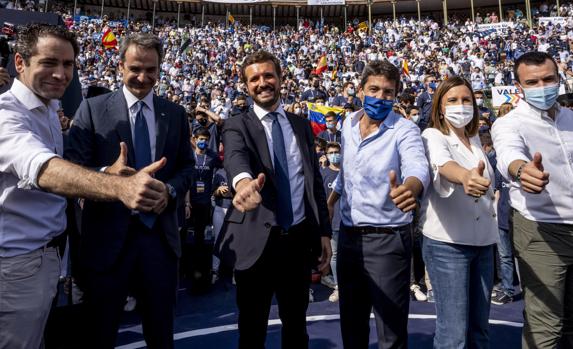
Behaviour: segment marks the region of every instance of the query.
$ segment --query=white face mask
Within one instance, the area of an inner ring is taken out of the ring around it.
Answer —
[[[479,105],[479,107],[483,106],[484,102],[484,99],[482,98],[476,98],[476,103],[478,107]]]
[[[410,116],[411,120],[412,121],[416,124],[418,124],[418,122],[420,118],[420,114],[414,114],[416,115],[412,115]]]
[[[294,108],[294,113],[298,115],[301,114],[301,108]]]
[[[449,105],[451,106],[446,106],[445,111],[445,116],[452,126],[456,128],[462,128],[469,124],[473,118],[474,114],[473,106],[469,105]]]

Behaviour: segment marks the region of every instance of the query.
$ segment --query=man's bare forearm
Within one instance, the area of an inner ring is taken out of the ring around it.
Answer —
[[[119,188],[124,178],[100,172],[93,171],[60,158],[54,157],[45,163],[38,176],[38,186],[44,190],[64,196],[71,197],[79,197],[92,200],[105,201],[112,201],[119,200]]]

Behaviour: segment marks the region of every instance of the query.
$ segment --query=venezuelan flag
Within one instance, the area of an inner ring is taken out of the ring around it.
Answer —
[[[117,38],[109,27],[106,27],[106,29],[104,29],[104,33],[102,37],[102,45],[103,45],[105,49],[111,49],[116,47],[117,45]]]
[[[322,105],[318,105],[314,103],[307,102],[308,110],[308,117],[311,124],[314,135],[316,136],[322,131],[326,130],[326,124],[325,117],[327,113],[331,111],[335,113],[339,119],[344,111],[344,109],[340,107],[330,107]]]

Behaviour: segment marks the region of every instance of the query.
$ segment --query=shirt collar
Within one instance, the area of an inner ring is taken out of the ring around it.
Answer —
[[[264,109],[255,103],[253,105],[253,110],[257,117],[261,120],[270,113],[270,112]],[[284,117],[286,117],[286,114],[281,103],[274,112],[279,114]]]
[[[18,79],[14,79],[12,86],[10,90],[15,97],[30,111],[39,108],[45,107],[54,111],[58,111],[59,104],[58,100],[54,99],[50,100],[47,106],[43,103],[33,91]]]
[[[132,94],[127,88],[124,84],[122,90],[125,97],[127,103],[128,109],[130,109],[140,100]],[[153,90],[151,90],[142,100],[145,104],[150,110],[153,110]]]
[[[398,115],[392,111],[388,114],[388,115],[383,121],[380,125],[380,128],[384,127],[387,128],[394,128],[395,123],[397,122]],[[365,114],[364,109],[361,109],[357,111],[352,113],[347,117],[351,118],[351,124],[352,126],[356,126],[364,115]]]

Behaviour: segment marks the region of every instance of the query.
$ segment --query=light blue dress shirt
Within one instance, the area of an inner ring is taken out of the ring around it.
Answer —
[[[426,189],[429,184],[429,168],[419,128],[412,122],[391,111],[387,117],[380,125],[379,130],[362,139],[360,132],[360,118],[365,117],[363,109],[348,116],[344,122],[342,129],[342,165],[334,190],[341,195],[340,204],[342,223],[346,226],[360,226],[393,227],[405,225],[412,222],[412,213],[404,213],[395,205],[389,195],[390,190],[389,175],[390,170],[395,170],[400,183],[409,177],[417,177]]]

